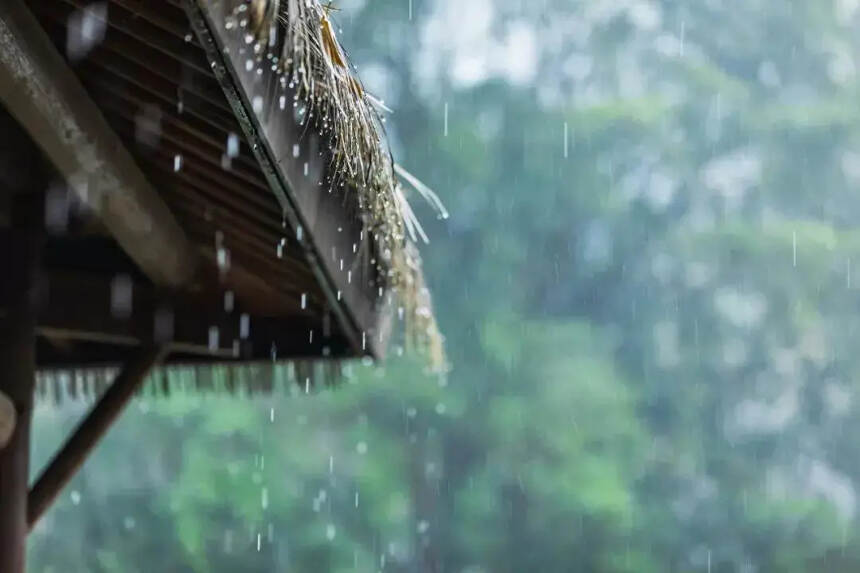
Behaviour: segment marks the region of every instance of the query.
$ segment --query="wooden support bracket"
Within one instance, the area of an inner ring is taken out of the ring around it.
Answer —
[[[27,524],[31,531],[38,520],[63,488],[71,479],[97,444],[121,413],[150,372],[164,357],[167,351],[166,347],[143,348],[123,369],[109,388],[42,473],[30,490],[27,502]]]

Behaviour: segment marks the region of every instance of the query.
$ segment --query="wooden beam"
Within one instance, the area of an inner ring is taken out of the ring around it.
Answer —
[[[3,450],[10,440],[17,422],[17,415],[15,407],[10,398],[0,390],[0,450]]]
[[[52,342],[60,341],[68,344],[40,349],[39,361],[42,367],[82,366],[117,362],[133,348],[162,343],[170,344],[171,354],[176,360],[212,362],[271,359],[273,346],[280,359],[344,355],[349,347],[344,339],[324,329],[324,320],[300,314],[275,317],[257,314],[237,298],[227,309],[223,296],[211,300],[203,296],[191,297],[161,290],[129,276],[118,277],[96,273],[50,271],[45,274],[38,309],[37,333],[40,338]],[[116,305],[116,282],[121,282],[122,304]]]
[[[148,276],[157,284],[177,288],[192,285],[198,265],[197,254],[168,208],[148,182],[128,152],[39,24],[21,0],[3,0],[0,4],[0,100],[24,127],[66,179],[79,198],[97,215],[122,247]]]
[[[0,450],[0,570],[4,573],[21,573],[25,572],[26,522],[26,501],[29,466],[30,432],[35,376],[35,344],[37,273],[41,241],[40,223],[44,215],[39,193],[14,196],[11,228],[0,231],[0,310],[0,392],[5,395],[14,407],[16,422],[8,442]]]
[[[109,388],[42,473],[30,491],[27,501],[27,526],[31,530],[41,516],[82,465],[87,457],[121,413],[154,366],[165,356],[167,346],[143,348],[123,369]]]

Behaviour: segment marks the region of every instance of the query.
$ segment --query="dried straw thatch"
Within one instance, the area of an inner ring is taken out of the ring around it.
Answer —
[[[247,43],[252,45],[257,58],[275,61],[283,88],[289,87],[308,110],[307,119],[331,140],[334,152],[333,179],[345,183],[357,192],[359,210],[378,255],[374,262],[383,286],[395,294],[403,311],[399,313],[406,324],[405,332],[409,345],[424,352],[432,369],[445,370],[446,364],[441,336],[433,314],[430,296],[422,275],[421,262],[415,242],[428,239],[405,197],[404,183],[428,201],[442,218],[448,215],[435,193],[395,162],[386,141],[379,114],[380,102],[366,92],[338,41],[330,18],[331,6],[324,6],[317,0],[237,0],[228,24],[244,30]]]

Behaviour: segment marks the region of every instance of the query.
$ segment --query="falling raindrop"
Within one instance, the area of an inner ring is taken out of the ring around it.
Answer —
[[[174,157],[173,164],[173,168],[174,172],[179,172],[182,167],[183,160],[182,155],[178,154],[177,153]]]
[[[231,132],[228,136],[227,140],[226,149],[226,155],[231,158],[238,157],[239,154],[240,142],[239,138],[237,134]]]
[[[797,236],[796,231],[792,231],[792,255],[793,267],[797,267]]]
[[[218,349],[219,345],[219,329],[215,326],[210,326],[208,333],[208,346],[209,350],[214,352]]]
[[[245,339],[249,338],[250,330],[250,318],[248,314],[244,313],[240,317],[240,338]]]
[[[123,274],[114,277],[111,282],[111,312],[112,316],[122,319],[126,319],[130,317],[132,312],[133,296],[133,283],[130,276]]]
[[[564,122],[564,129],[563,150],[563,154],[564,158],[568,158],[569,152],[568,126],[568,122]]]
[[[83,59],[98,45],[102,42],[105,36],[107,20],[107,2],[93,2],[82,9],[74,11],[69,18],[67,27],[66,42],[66,54],[72,62]]]
[[[230,259],[229,252],[226,248],[222,247],[218,247],[216,255],[216,259],[217,265],[219,269],[222,273],[228,271],[230,264]]]

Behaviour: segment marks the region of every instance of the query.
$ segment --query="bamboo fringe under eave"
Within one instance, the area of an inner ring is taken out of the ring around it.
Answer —
[[[208,394],[250,397],[259,395],[308,393],[320,387],[329,387],[353,379],[352,364],[345,364],[338,361],[322,361],[304,360],[287,362],[209,365],[170,365],[157,368],[150,374],[138,392],[138,396],[157,397],[168,397],[174,394]],[[66,401],[95,401],[106,391],[121,369],[116,367],[45,370],[38,372],[36,379],[36,397],[39,402],[61,404]]]

